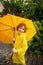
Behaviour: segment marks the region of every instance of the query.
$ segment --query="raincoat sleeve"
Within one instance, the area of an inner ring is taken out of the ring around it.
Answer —
[[[28,47],[26,38],[24,37],[26,36],[23,36],[21,41],[22,41],[21,45],[22,44],[21,48],[19,48],[17,49],[18,53],[26,54],[25,53]]]

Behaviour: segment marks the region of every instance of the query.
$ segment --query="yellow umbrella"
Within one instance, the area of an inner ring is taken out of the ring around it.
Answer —
[[[33,24],[32,20],[23,18],[18,16],[10,15],[12,14],[8,14],[6,15],[1,18],[0,19],[0,41],[1,41],[7,44],[13,44],[12,39],[16,34],[17,30],[16,32],[15,29],[20,23],[24,23],[26,25],[27,29],[27,31],[25,33],[28,41],[30,41],[35,34],[36,34],[36,30]]]

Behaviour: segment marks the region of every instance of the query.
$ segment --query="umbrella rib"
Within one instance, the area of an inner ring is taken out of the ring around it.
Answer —
[[[12,22],[14,28],[14,24],[13,21],[12,16],[11,17],[10,15]]]
[[[10,29],[3,29],[5,30],[0,30],[0,32],[7,31],[8,30],[12,30]]]
[[[13,27],[0,22],[0,24],[13,28]]]

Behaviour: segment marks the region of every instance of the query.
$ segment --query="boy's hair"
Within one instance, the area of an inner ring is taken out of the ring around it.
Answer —
[[[24,26],[24,31],[25,33],[27,28],[26,25],[24,23],[20,23],[17,27],[17,31],[20,27]]]

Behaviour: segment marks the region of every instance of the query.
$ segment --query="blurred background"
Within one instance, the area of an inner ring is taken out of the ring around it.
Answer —
[[[28,49],[26,55],[26,61],[27,65],[43,65],[43,0],[0,0],[0,17],[2,17],[8,13],[19,16],[30,19],[32,19],[33,22],[36,28],[37,32],[37,33],[34,37],[29,43],[28,41]],[[1,42],[0,43],[0,55],[1,55],[0,58],[1,58],[1,56],[6,56],[8,54],[9,54],[12,48],[12,45],[6,45]],[[0,61],[3,62],[3,61],[4,60]],[[3,58],[4,57],[2,57],[2,58]]]

